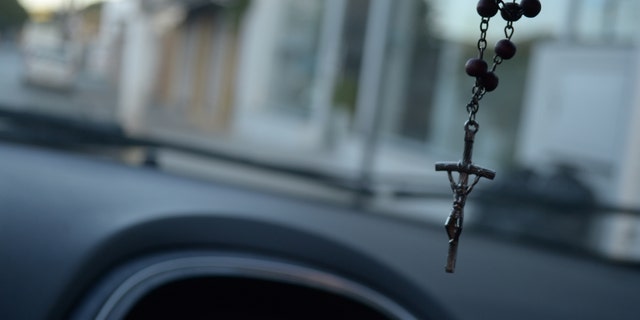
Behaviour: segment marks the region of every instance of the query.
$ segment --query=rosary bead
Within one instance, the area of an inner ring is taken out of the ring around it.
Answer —
[[[480,16],[488,18],[493,17],[498,12],[499,8],[497,2],[494,0],[480,0],[477,5],[477,11]]]
[[[521,18],[523,13],[522,11],[522,7],[517,3],[513,2],[508,2],[510,3],[505,3],[503,8],[501,11],[501,15],[505,21],[517,21]]]
[[[513,42],[507,39],[503,39],[503,40],[498,41],[495,47],[495,51],[496,55],[504,59],[510,59],[515,55],[516,51],[516,47]]]
[[[490,92],[496,89],[499,83],[499,78],[492,72],[488,72],[478,78],[479,84],[483,87],[484,87],[487,92]]]
[[[529,18],[532,18],[536,16],[540,13],[541,9],[541,4],[539,0],[522,0],[520,4],[522,8],[523,12],[523,15]]]
[[[468,75],[474,77],[479,77],[483,75],[487,72],[488,68],[488,67],[487,63],[483,60],[478,58],[472,58],[467,61],[465,65],[465,70]]]

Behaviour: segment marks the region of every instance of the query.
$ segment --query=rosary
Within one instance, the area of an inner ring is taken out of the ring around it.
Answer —
[[[466,61],[465,72],[476,79],[472,91],[472,98],[466,106],[468,118],[464,125],[464,147],[462,160],[458,162],[440,162],[435,164],[435,170],[447,172],[453,194],[453,208],[445,223],[445,227],[449,240],[448,256],[445,271],[449,273],[454,273],[459,238],[462,230],[466,198],[481,178],[493,179],[495,175],[494,171],[477,166],[472,163],[472,152],[475,135],[479,129],[479,125],[476,119],[476,115],[479,110],[479,103],[485,94],[496,89],[499,81],[495,73],[496,68],[505,60],[511,59],[516,54],[516,47],[511,40],[514,31],[513,23],[523,16],[531,18],[537,16],[541,10],[541,3],[537,0],[521,0],[519,4],[515,0],[506,3],[501,0],[480,0],[477,5],[477,11],[481,18],[480,29],[481,33],[477,45],[479,56]],[[504,30],[505,38],[497,42],[491,68],[484,60],[484,52],[487,47],[486,34],[488,30],[490,18],[496,15],[499,11],[506,24]],[[458,172],[457,182],[453,177],[452,172]],[[470,183],[470,176],[474,177]]]

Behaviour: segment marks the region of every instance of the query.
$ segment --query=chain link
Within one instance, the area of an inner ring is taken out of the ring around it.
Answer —
[[[486,90],[481,86],[477,84],[472,88],[472,97],[469,103],[467,104],[466,109],[469,115],[468,120],[471,121],[475,121],[476,115],[479,110],[479,103],[480,101],[486,93]]]
[[[491,72],[495,72],[496,69],[498,65],[499,65],[503,62],[503,58],[500,57],[496,55],[494,55],[493,60],[493,64],[491,70]]]
[[[507,24],[504,29],[504,33],[506,38],[510,40],[512,38],[514,31],[513,23],[512,21],[508,21]]]
[[[490,18],[486,17],[483,17],[480,24],[480,31],[481,31],[479,40],[478,41],[477,46],[479,53],[479,59],[483,59],[485,49],[487,48],[487,42],[486,37],[489,26],[489,22]]]

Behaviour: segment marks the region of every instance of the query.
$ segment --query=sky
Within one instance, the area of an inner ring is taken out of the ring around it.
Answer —
[[[515,32],[513,37],[523,39],[548,35],[556,37],[566,35],[572,5],[578,9],[576,13],[576,26],[582,33],[591,34],[599,32],[602,28],[602,13],[608,0],[541,0],[542,10],[538,16],[532,19],[524,17],[514,23]],[[445,38],[469,41],[478,37],[480,18],[476,11],[477,0],[426,0],[435,8],[435,24],[440,34]],[[639,24],[636,16],[640,9],[640,0],[617,0],[619,10],[615,15],[615,21],[611,23],[613,27],[625,34],[635,34]],[[500,18],[491,20],[488,34],[491,39],[496,39],[503,36],[502,30],[505,22]]]
[[[440,33],[446,38],[452,38],[462,40],[469,40],[469,38],[477,38],[479,34],[479,28],[480,18],[476,11],[477,0],[459,0],[435,1],[431,0],[430,3],[434,8],[436,15],[435,21]],[[562,29],[563,16],[567,14],[567,11],[570,0],[551,0],[549,1],[541,1],[543,6],[542,12],[536,17],[532,19],[524,18],[514,23],[515,32],[514,36],[527,37],[536,36],[542,34],[554,34]],[[490,23],[489,36],[502,37],[502,32],[504,25],[502,19],[493,19]]]
[[[75,3],[77,5],[84,5],[95,2],[100,0],[18,0],[27,10],[32,11],[43,11],[54,10],[61,7],[67,6],[71,3]]]
[[[601,20],[603,5],[609,0],[542,0],[542,13],[533,19],[523,18],[515,23],[515,37],[523,39],[548,35],[556,37],[565,35],[571,4],[581,4],[581,9],[577,16],[581,17],[577,27],[587,32],[596,32],[601,29]],[[425,0],[435,9],[434,22],[443,38],[465,41],[469,41],[478,37],[478,26],[480,20],[475,9],[478,0]],[[639,25],[636,14],[640,9],[640,0],[616,0],[622,4],[620,12],[616,17],[615,27],[621,29],[630,34],[634,34]],[[71,2],[81,6],[101,0],[18,0],[29,10],[54,10],[63,6],[68,6]],[[502,38],[503,19],[493,19],[488,34],[490,40]],[[321,1],[319,0],[298,0],[302,1]]]

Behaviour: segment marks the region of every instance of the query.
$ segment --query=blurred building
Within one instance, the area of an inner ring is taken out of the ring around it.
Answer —
[[[640,26],[631,16],[640,10],[640,3],[629,1],[604,1],[589,3],[573,1],[565,31],[559,40],[546,42],[536,47],[532,55],[522,118],[516,155],[517,163],[546,173],[559,165],[570,166],[583,181],[595,191],[596,200],[606,208],[594,218],[590,238],[592,248],[605,255],[616,259],[640,261],[640,200],[640,94],[640,38],[635,30]]]
[[[437,41],[430,35],[427,5],[422,1],[300,1],[280,0],[267,2],[254,1],[247,13],[241,47],[234,131],[239,136],[292,149],[312,155],[314,162],[324,162],[353,172],[362,167],[366,159],[382,157],[369,169],[386,172],[397,170],[399,162],[406,171],[417,170],[424,173],[424,146],[428,140],[431,102],[436,75],[438,56]],[[398,143],[419,146],[408,153],[393,151]],[[388,150],[373,154],[366,153],[367,143],[371,142]],[[421,154],[408,163],[407,160],[415,150]]]
[[[154,107],[163,109],[166,122],[172,119],[183,125],[210,132],[225,130],[230,126],[233,104],[233,96],[236,88],[235,77],[237,73],[238,37],[238,12],[228,10],[210,1],[194,2],[183,8],[184,16],[181,21],[161,35],[159,49],[161,53],[152,101]]]
[[[233,145],[254,144],[268,156],[280,157],[282,152],[272,150],[293,149],[297,151],[297,160],[356,171],[370,155],[362,155],[365,145],[374,135],[375,144],[390,145],[389,152],[375,152],[379,155],[391,154],[389,158],[375,163],[374,168],[390,171],[402,167],[404,171],[416,170],[429,174],[424,165],[425,148],[418,147],[416,155],[407,168],[407,155],[394,149],[397,142],[425,146],[430,139],[430,117],[439,52],[437,41],[429,35],[428,6],[422,1],[401,2],[356,0],[305,1],[275,0],[271,1],[122,1],[106,2],[103,10],[102,31],[97,40],[95,65],[118,81],[120,119],[132,133],[169,127],[210,135],[212,140]],[[222,134],[223,139],[216,139],[216,134]]]

